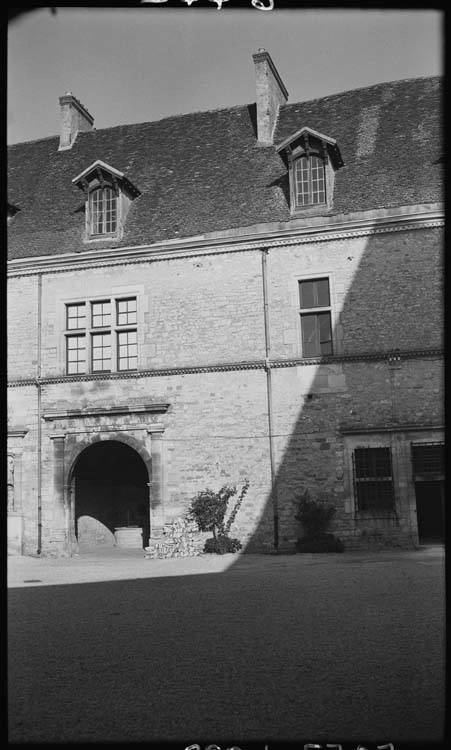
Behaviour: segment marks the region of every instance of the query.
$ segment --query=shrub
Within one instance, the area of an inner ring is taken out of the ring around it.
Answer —
[[[310,498],[307,490],[299,501],[298,510],[298,514],[294,517],[301,522],[307,537],[313,538],[324,533],[336,512],[336,508],[330,504],[318,503]]]
[[[221,554],[225,552],[234,552],[241,548],[241,543],[236,539],[231,539],[229,535],[231,527],[247,492],[250,482],[246,479],[236,502],[226,522],[225,517],[229,500],[238,492],[235,486],[224,485],[217,493],[208,488],[195,496],[188,511],[188,517],[195,521],[200,531],[209,531],[213,533],[213,539],[207,539],[204,550],[206,552],[215,552]]]
[[[242,548],[241,542],[235,538],[231,538],[227,536],[219,535],[219,536],[207,539],[204,546],[204,553],[211,553],[222,554],[229,553],[234,553]]]
[[[208,531],[213,533],[214,539],[219,535],[225,535],[224,522],[224,517],[230,497],[236,494],[236,488],[225,484],[217,493],[208,488],[199,493],[192,499],[190,508],[187,515],[196,522],[200,531]]]
[[[311,499],[306,490],[299,501],[298,510],[298,514],[294,517],[301,522],[305,534],[304,538],[298,540],[296,544],[296,550],[299,552],[344,552],[344,547],[342,541],[330,533],[325,532],[336,512],[336,508],[332,504],[320,503]]]

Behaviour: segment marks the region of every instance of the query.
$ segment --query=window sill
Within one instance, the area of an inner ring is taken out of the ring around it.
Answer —
[[[292,218],[298,218],[314,216],[328,215],[332,212],[333,206],[325,204],[320,204],[315,206],[309,205],[304,207],[300,206],[296,206],[291,208],[291,214]]]
[[[87,238],[86,235],[83,240],[84,243],[89,244],[100,242],[104,242],[108,241],[111,242],[112,240],[116,241],[121,239],[121,236],[117,233],[113,234],[92,236],[90,234]]]
[[[362,510],[356,510],[355,515],[356,520],[377,519],[391,519],[395,520],[397,517],[395,509],[392,507],[385,508],[378,508]]]

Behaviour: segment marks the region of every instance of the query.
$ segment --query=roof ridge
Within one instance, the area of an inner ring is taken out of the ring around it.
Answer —
[[[348,89],[312,99],[296,101],[297,102],[288,102],[282,105],[281,108],[302,104],[302,105],[325,100],[341,96],[345,94],[350,94],[365,90],[375,89],[374,88],[390,86],[397,84],[408,83],[417,81],[436,80],[436,79],[443,80],[443,75],[437,74],[438,75],[413,77],[402,79],[397,79],[390,81],[384,81],[377,83],[350,89]]]
[[[84,137],[92,133],[103,132],[121,128],[129,128],[162,123],[180,118],[213,113],[230,111],[247,108],[251,106],[255,106],[255,102],[239,104],[223,107],[218,107],[205,110],[198,110],[191,112],[178,113],[170,115],[154,120],[148,120],[131,123],[126,123],[114,125],[103,128],[93,128],[92,130],[78,133],[78,137]],[[304,105],[319,101],[323,101],[360,91],[398,84],[424,80],[430,80],[443,79],[443,75],[438,75],[432,76],[420,76],[403,79],[397,79],[393,81],[383,81],[378,83],[345,90],[312,99],[302,100],[291,102],[281,105],[280,109],[292,107],[298,105]],[[57,139],[59,135],[53,135],[33,140],[23,141],[7,145],[8,149],[32,143],[37,143],[53,139]]]
[[[30,143],[34,143],[33,144],[54,139],[57,140],[59,139],[59,135],[53,135],[51,136],[46,136],[41,138],[28,140],[26,141],[20,141],[15,143],[7,144],[7,149],[13,148],[17,146],[22,146]]]
[[[105,127],[105,128],[94,129],[90,131],[86,131],[81,135],[85,135],[89,132],[111,130],[117,128],[125,127],[126,128],[157,124],[168,120],[172,120],[184,117],[188,117],[200,114],[208,114],[223,111],[228,111],[245,108],[251,106],[251,105],[247,103],[245,104],[240,104],[224,107],[220,107],[204,110],[199,110],[165,116],[156,120],[149,120],[132,123],[127,123]]]
[[[162,123],[166,121],[203,114],[207,114],[224,111],[229,111],[251,107],[253,103],[245,103],[233,105],[226,107],[220,107],[204,110],[199,110],[192,112],[179,113],[163,117],[156,120],[149,120],[137,122],[119,124],[110,126],[103,128],[93,128],[88,131],[81,131],[77,134],[77,138],[86,136],[93,133],[103,132],[121,128],[129,128]],[[36,143],[53,138],[59,138],[58,134],[34,140],[23,141],[8,145],[8,149],[17,146],[24,145],[28,143]]]

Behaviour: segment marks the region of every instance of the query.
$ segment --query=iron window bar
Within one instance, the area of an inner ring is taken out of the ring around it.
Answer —
[[[445,470],[445,446],[444,442],[424,442],[420,443],[411,443],[411,456],[414,481],[429,480],[436,478],[444,478]]]
[[[355,507],[356,519],[362,511],[368,517],[392,519],[396,517],[391,450],[387,447],[367,447],[357,447],[352,454],[354,493],[356,503]]]

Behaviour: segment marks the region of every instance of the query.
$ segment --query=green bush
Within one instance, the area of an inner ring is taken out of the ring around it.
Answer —
[[[214,553],[219,554],[232,553],[236,552],[242,548],[241,542],[238,539],[220,535],[215,538],[213,537],[206,540],[204,548],[204,553]]]

